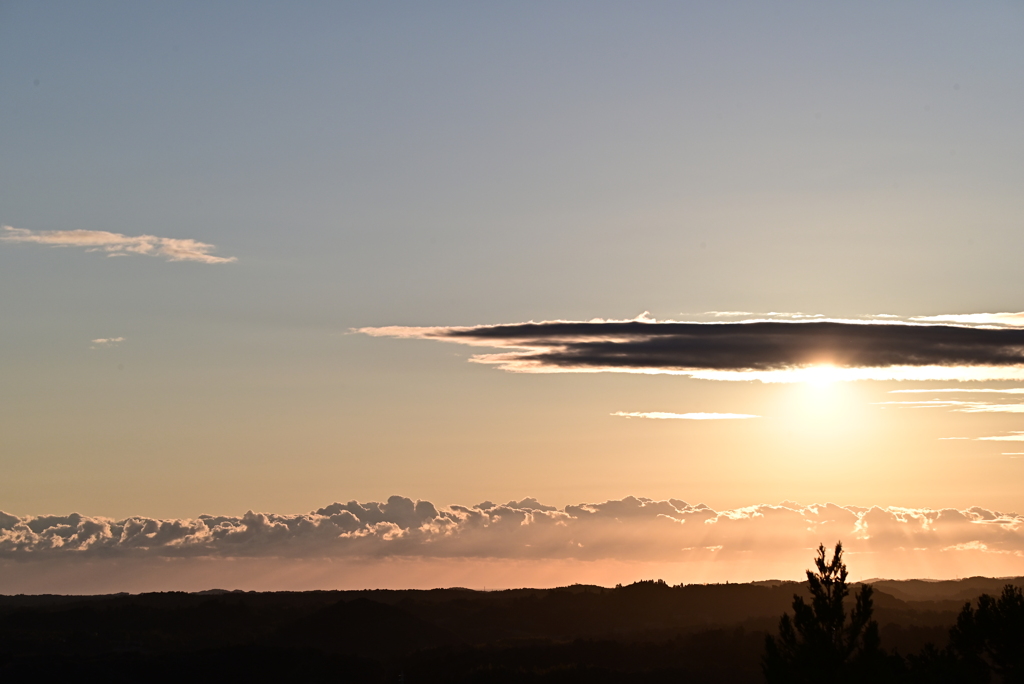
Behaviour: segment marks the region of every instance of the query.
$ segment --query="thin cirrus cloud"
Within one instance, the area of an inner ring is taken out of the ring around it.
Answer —
[[[937,438],[940,440],[962,440],[985,441],[1024,441],[1024,431],[1010,431],[1009,434],[983,437],[945,437]]]
[[[1024,312],[1003,312],[999,313],[953,314],[911,317],[910,320],[919,322],[932,323],[955,323],[973,325],[992,325],[1016,327],[1024,327]]]
[[[1024,431],[1012,431],[1008,434],[999,436],[980,437],[976,440],[983,441],[1024,441]]]
[[[1024,394],[1024,388],[1008,388],[1004,389],[992,388],[941,388],[939,389],[902,389],[889,391],[892,394],[925,394],[948,393],[956,393],[961,394],[965,393],[990,394]]]
[[[33,231],[4,225],[0,240],[17,243],[34,243],[59,247],[79,247],[89,251],[105,252],[110,257],[127,256],[132,254],[163,257],[169,261],[190,261],[209,264],[221,264],[235,262],[237,257],[220,257],[209,253],[217,248],[213,245],[192,239],[159,237],[150,235],[131,236],[105,231],[81,230],[49,231]]]
[[[892,405],[902,408],[946,408],[956,412],[971,413],[1024,413],[1024,404],[1004,404],[984,402],[966,401],[926,400],[924,401],[898,401],[878,402],[874,404],[886,406]]]
[[[791,319],[795,320],[810,319],[820,319],[825,318],[825,314],[811,314],[800,312],[766,312],[760,313],[741,311],[707,311],[700,315],[722,318],[749,317],[775,319]]]
[[[91,341],[94,348],[101,347],[116,346],[127,339],[124,337],[114,337],[110,338],[98,338]]]
[[[611,372],[679,374],[701,379],[791,382],[821,379],[821,372],[827,370],[829,380],[1024,380],[1024,329],[1008,327],[976,327],[960,324],[929,324],[883,320],[752,320],[732,322],[694,322],[656,321],[644,315],[634,320],[549,321],[463,327],[366,327],[355,331],[374,336],[428,339],[501,349],[496,353],[477,354],[471,360],[515,372]]]
[[[609,414],[616,417],[637,418],[668,420],[721,420],[742,419],[759,418],[760,416],[748,414],[701,412],[682,413],[660,412],[627,412],[619,411]]]

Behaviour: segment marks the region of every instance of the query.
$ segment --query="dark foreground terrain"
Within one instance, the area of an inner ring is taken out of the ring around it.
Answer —
[[[426,591],[246,592],[162,593],[98,596],[0,596],[0,682],[55,681],[158,682],[164,681],[383,682],[700,682],[738,684],[763,681],[760,665],[767,633],[775,633],[781,615],[790,609],[794,593],[806,593],[806,584],[791,582],[671,586],[657,580],[610,589],[580,585],[548,590],[530,589],[484,592],[456,588]],[[1004,584],[1023,581],[975,578],[944,582],[874,582],[874,613],[885,650],[916,654],[929,642],[942,649],[964,603],[983,593],[997,594]]]

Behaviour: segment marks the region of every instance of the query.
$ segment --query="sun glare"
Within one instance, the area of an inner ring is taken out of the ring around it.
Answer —
[[[826,387],[834,383],[845,379],[842,370],[830,364],[813,366],[801,369],[800,373],[803,382],[815,387]]]

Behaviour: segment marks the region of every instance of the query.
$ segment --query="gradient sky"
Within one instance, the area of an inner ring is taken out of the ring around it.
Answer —
[[[509,349],[453,344],[413,331],[551,321],[809,321],[795,312],[843,321],[1021,328],[1024,317],[931,318],[1021,312],[1021,257],[1024,247],[1024,6],[1016,2],[960,3],[255,3],[0,3],[0,344],[0,510],[22,522],[44,515],[183,520],[257,512],[303,516],[334,502],[384,502],[396,494],[438,507],[534,499],[555,508],[644,497],[732,511],[786,501],[915,510],[982,508],[1017,530],[1024,476],[1024,397],[1020,393],[940,391],[1024,389],[1020,364],[1001,363],[988,381],[888,380],[792,382],[722,381],[658,372],[518,373],[469,360]],[[1024,573],[1024,541],[1015,537],[991,571]],[[996,544],[960,531],[939,545]],[[935,560],[933,576],[976,567]],[[664,555],[626,552],[618,556],[674,563]],[[474,547],[465,557],[502,558]],[[536,582],[572,577],[538,572]]]

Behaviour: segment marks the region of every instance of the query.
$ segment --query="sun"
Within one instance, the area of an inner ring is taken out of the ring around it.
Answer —
[[[833,383],[842,380],[842,370],[831,364],[823,364],[803,368],[800,373],[802,381],[814,387],[825,387],[829,386]]]

